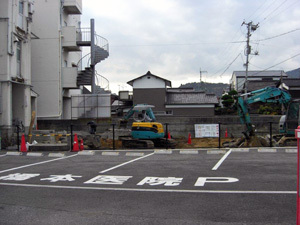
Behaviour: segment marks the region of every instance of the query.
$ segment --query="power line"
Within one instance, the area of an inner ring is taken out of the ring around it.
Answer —
[[[281,64],[294,58],[300,55],[300,53],[297,54],[289,58],[274,65],[264,70],[264,71],[274,67]]]
[[[297,54],[291,57],[276,64],[265,69],[261,71],[258,71],[257,73],[251,74],[253,75],[251,76],[256,75],[260,73],[268,70],[283,63],[292,59],[298,56],[300,56],[300,53]]]
[[[244,43],[247,41],[240,40],[242,41],[238,41],[220,42],[207,42],[189,43],[178,43],[160,44],[141,44],[123,45],[114,45],[110,44],[110,47],[156,47],[173,46],[194,46],[198,45],[215,44],[233,44]]]
[[[293,2],[284,9],[271,17],[270,19],[269,17],[269,20],[275,17],[284,12],[288,9],[294,5],[298,3],[300,3],[300,1],[299,0],[295,0],[297,1]]]
[[[266,16],[261,23],[265,21],[271,14],[278,10],[281,6],[287,2],[287,0],[284,0],[280,5],[276,7],[273,11]]]
[[[245,20],[249,20],[254,14],[255,16],[255,13],[259,11],[267,2],[268,1],[263,1],[263,5],[262,3],[250,16]]]
[[[269,40],[275,38],[288,34],[293,32],[298,31],[300,30],[300,28],[299,28],[292,30],[278,35],[271,37],[263,39],[257,40],[253,40],[255,41],[259,41],[257,42],[262,41]]]
[[[240,52],[235,58],[227,67],[220,76],[221,78],[222,76],[230,67],[236,60],[241,54]]]
[[[263,12],[262,12],[252,20],[257,20],[257,18],[258,18],[263,14],[266,12],[267,12],[268,9],[278,1],[278,0],[273,1],[275,0],[271,0],[270,4],[267,5]]]

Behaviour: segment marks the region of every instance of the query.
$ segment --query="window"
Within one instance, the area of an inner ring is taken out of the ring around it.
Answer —
[[[17,76],[21,76],[21,41],[17,42],[17,48],[16,52],[17,62]]]
[[[24,11],[24,3],[21,1],[19,1],[19,8],[18,13],[19,11],[18,20],[18,27],[22,29],[23,29],[23,25]]]
[[[19,1],[19,14],[23,15],[24,13],[24,5],[22,1]]]

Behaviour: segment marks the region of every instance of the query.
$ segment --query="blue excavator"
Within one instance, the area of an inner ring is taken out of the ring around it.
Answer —
[[[249,113],[249,105],[255,103],[259,102],[268,103],[277,103],[282,104],[285,108],[286,112],[281,118],[279,124],[279,135],[273,135],[273,137],[276,141],[278,146],[286,145],[295,142],[294,134],[295,130],[299,124],[299,112],[300,100],[292,99],[290,94],[285,90],[281,88],[277,87],[267,87],[262,89],[256,90],[249,93],[244,94],[238,97],[237,101],[238,115],[239,113],[241,123],[246,125],[246,129],[243,133],[248,141],[249,140],[254,139],[255,134],[255,130],[250,118]],[[245,94],[247,96],[245,99]]]
[[[152,109],[155,106],[146,104],[137,104],[132,107],[127,113],[124,117],[122,123],[126,125],[128,121],[132,116],[134,120],[131,127],[131,137],[122,138],[122,143],[123,147],[130,148],[146,148],[163,147],[167,147],[174,148],[176,145],[176,141],[173,139],[167,138],[162,124],[156,121],[156,119]]]

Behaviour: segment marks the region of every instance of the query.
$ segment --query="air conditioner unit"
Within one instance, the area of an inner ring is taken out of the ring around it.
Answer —
[[[28,6],[28,14],[31,15],[34,13],[34,5],[33,1],[29,1]]]

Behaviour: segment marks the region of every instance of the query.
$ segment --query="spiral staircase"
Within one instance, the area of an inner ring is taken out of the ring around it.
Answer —
[[[91,86],[91,93],[87,94],[83,94],[76,96],[72,96],[72,100],[74,97],[74,106],[72,103],[72,113],[74,110],[74,114],[71,115],[72,119],[85,118],[97,118],[106,117],[110,116],[110,105],[104,106],[98,104],[105,104],[103,102],[110,102],[109,81],[103,76],[97,73],[95,69],[95,65],[106,59],[109,55],[109,45],[107,39],[104,38],[96,34],[94,30],[94,25],[91,19],[91,28],[82,28],[77,31],[80,35],[80,39],[76,41],[77,46],[84,47],[90,47],[89,53],[84,56],[78,61],[77,66],[77,76],[76,83],[77,87],[82,86]],[[103,107],[106,107],[109,111],[103,113]],[[105,100],[102,99],[109,99]]]
[[[94,33],[95,44],[93,50],[94,48],[94,63],[90,62],[90,57],[89,60],[87,56],[91,56],[92,52],[88,54],[81,58],[77,65],[77,68],[79,68],[77,78],[77,86],[86,85],[92,85],[94,73],[92,66],[93,63],[94,67],[97,63],[99,63],[104,60],[109,56],[109,45],[107,39],[104,38]],[[87,28],[86,30],[82,29],[79,31],[81,32],[81,36],[83,40],[77,41],[77,45],[80,46],[90,46],[92,45],[91,38],[91,34],[89,30]],[[81,69],[83,64],[84,64],[88,65],[83,69]],[[84,63],[84,59],[85,60],[89,61],[86,63]]]

